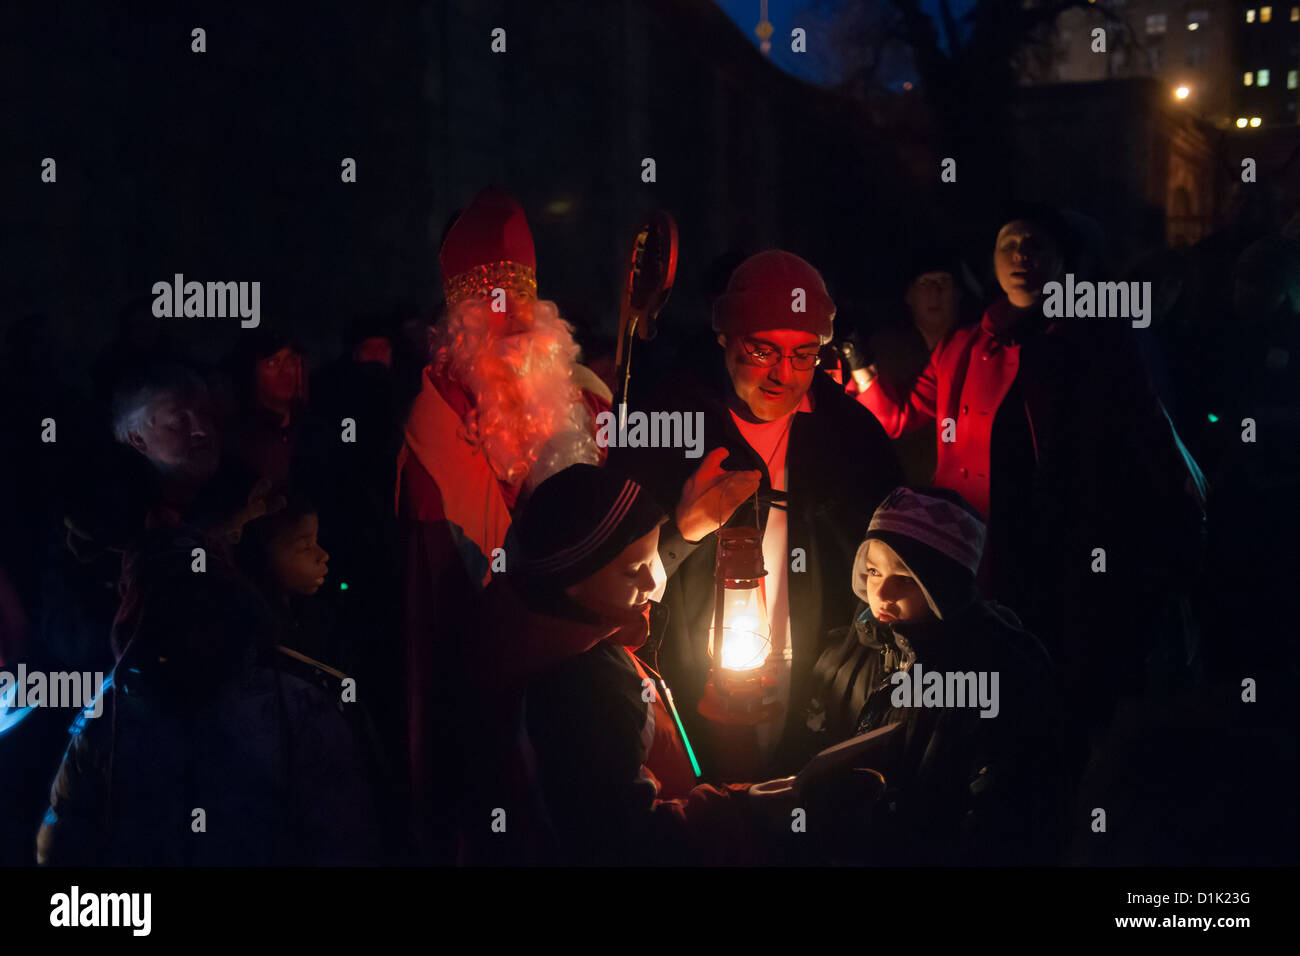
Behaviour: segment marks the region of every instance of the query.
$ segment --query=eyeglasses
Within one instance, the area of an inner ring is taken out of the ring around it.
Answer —
[[[799,371],[807,371],[819,366],[821,359],[819,352],[796,353],[786,354],[766,346],[752,346],[747,342],[742,341],[742,348],[749,358],[750,363],[759,367],[770,368],[777,366],[783,358],[789,358],[792,368]]]

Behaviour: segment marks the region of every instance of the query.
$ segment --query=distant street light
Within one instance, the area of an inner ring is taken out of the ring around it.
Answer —
[[[1239,128],[1246,128],[1248,121],[1245,117],[1239,117],[1236,121],[1236,126]]]
[[[1186,99],[1190,93],[1190,89],[1185,85],[1180,85],[1175,89],[1174,94],[1177,99],[1182,100]]]
[[[1262,121],[1260,117],[1252,117],[1250,120],[1250,127],[1259,127]]]

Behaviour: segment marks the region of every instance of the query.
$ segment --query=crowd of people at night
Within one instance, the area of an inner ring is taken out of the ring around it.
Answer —
[[[1085,778],[1106,762],[1109,732],[1125,703],[1239,685],[1243,677],[1297,679],[1293,644],[1273,623],[1294,620],[1299,463],[1300,243],[1272,205],[1238,196],[1225,227],[1197,245],[1147,256],[1120,272],[1096,224],[1072,211],[1021,203],[989,223],[982,259],[936,242],[912,255],[886,311],[844,316],[813,262],[776,248],[746,257],[696,310],[709,320],[648,343],[629,409],[703,422],[703,451],[603,439],[598,422],[617,409],[612,361],[547,301],[525,212],[507,192],[487,188],[447,228],[439,253],[444,299],[427,317],[404,311],[352,321],[340,356],[312,371],[307,348],[266,319],[219,365],[187,353],[180,320],[153,321],[147,300],[129,303],[88,381],[66,381],[35,320],[12,325],[5,346],[4,407],[58,425],[57,441],[42,443],[35,423],[4,439],[0,566],[0,668],[107,673],[100,716],[0,702],[0,861],[10,864],[1052,864],[1070,862],[1092,819],[1079,801]],[[1152,324],[1045,316],[1044,287],[1068,274],[1079,280],[1151,282]],[[757,600],[762,647],[751,667],[724,654],[723,596]],[[944,676],[970,675],[980,704],[945,697]],[[721,572],[746,539],[762,569]]]

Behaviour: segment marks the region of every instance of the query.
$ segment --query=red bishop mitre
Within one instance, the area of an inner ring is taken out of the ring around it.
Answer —
[[[507,193],[493,186],[480,191],[459,217],[447,235],[439,255],[443,278],[444,296],[448,307],[467,298],[490,296],[494,288],[504,288],[520,297],[536,299],[535,251],[532,237],[522,207]]]

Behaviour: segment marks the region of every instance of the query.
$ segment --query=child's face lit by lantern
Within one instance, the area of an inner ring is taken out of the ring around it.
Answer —
[[[808,364],[820,351],[820,339],[812,333],[795,330],[768,330],[751,335],[718,336],[725,350],[726,364],[736,395],[744,401],[753,415],[761,421],[773,421],[795,410],[810,387],[816,372],[816,365],[801,370],[794,367],[789,356],[796,356],[801,364]],[[764,367],[762,361],[775,361],[772,365]]]
[[[657,528],[633,542],[612,561],[589,577],[566,588],[566,594],[582,607],[607,618],[625,617],[630,610],[642,608],[658,585],[655,572],[659,534]]]
[[[928,620],[934,617],[918,582],[893,549],[883,542],[873,539],[868,546],[864,573],[870,608],[876,619],[885,623]]]

